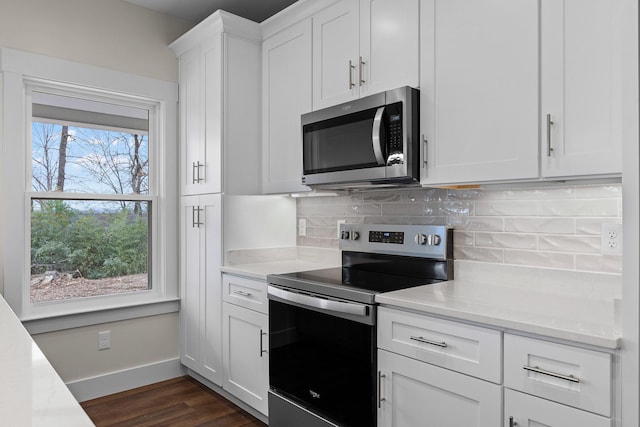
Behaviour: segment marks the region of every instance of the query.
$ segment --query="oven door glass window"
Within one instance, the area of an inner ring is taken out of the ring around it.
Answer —
[[[272,390],[300,404],[315,413],[340,425],[356,427],[375,426],[375,328],[372,326],[275,301],[269,300],[270,318],[270,385]]]

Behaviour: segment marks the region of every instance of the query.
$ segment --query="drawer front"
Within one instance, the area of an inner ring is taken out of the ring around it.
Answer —
[[[523,337],[505,334],[504,343],[504,383],[506,387],[521,391],[609,417],[612,409],[612,358],[611,354]]]
[[[524,426],[537,426],[560,427],[572,426],[589,427],[612,427],[612,419],[570,407],[508,389],[505,389],[504,396],[504,426],[508,427],[511,425]],[[513,417],[513,423],[510,424],[510,417]]]
[[[380,307],[378,313],[378,347],[402,355],[496,383],[502,383],[502,333],[497,331],[398,310]]]
[[[227,302],[253,310],[266,314],[268,314],[267,283],[264,281],[246,278],[232,275],[223,274],[223,300]]]

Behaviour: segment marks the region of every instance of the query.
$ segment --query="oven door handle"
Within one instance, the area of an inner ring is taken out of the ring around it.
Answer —
[[[293,303],[322,310],[345,314],[367,317],[367,306],[359,304],[338,301],[321,298],[288,291],[272,286],[268,286],[268,294]]]

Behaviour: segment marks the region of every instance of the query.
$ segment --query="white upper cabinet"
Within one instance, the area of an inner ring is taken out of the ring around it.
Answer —
[[[419,0],[342,0],[313,15],[313,108],[318,109],[344,102],[366,95],[406,85],[416,87],[419,82]]]
[[[311,17],[266,39],[262,47],[263,87],[263,193],[283,193],[309,191],[309,187],[301,185],[302,167],[302,149],[301,114],[311,111],[312,105],[312,90]]]
[[[203,21],[171,45],[179,60],[180,114],[180,182],[182,195],[217,193],[223,192],[233,194],[261,194],[260,120],[261,114],[260,91],[260,56],[261,30],[257,23],[220,11]]]
[[[362,59],[362,84],[359,88],[361,96],[372,94],[403,86],[419,87],[419,65],[420,0],[360,0],[360,55]]]
[[[538,0],[507,1],[487,0],[423,0],[421,4],[421,124],[423,159],[421,174],[421,184],[465,183],[538,178],[538,99],[539,95],[538,58]]]
[[[607,0],[543,0],[541,4],[542,33],[541,42],[541,55],[542,113],[540,133],[543,141],[541,145],[541,169],[543,177],[558,177],[582,175],[617,174],[621,173],[621,65],[620,10],[618,2]]]

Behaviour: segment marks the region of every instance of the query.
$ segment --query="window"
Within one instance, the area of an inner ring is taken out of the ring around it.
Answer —
[[[29,330],[40,332],[177,311],[178,307],[177,110],[177,84],[13,50],[0,47],[0,179],[0,235],[3,245],[0,249],[0,288],[4,287],[4,297]]]
[[[31,148],[31,193],[28,200],[30,208],[30,302],[34,304],[52,301],[152,290],[149,249],[153,246],[149,241],[154,189],[149,186],[151,174],[156,173],[150,162],[149,110],[114,103],[116,98],[109,103],[88,99],[88,93],[84,97],[56,95],[33,89],[31,93],[32,105]]]

